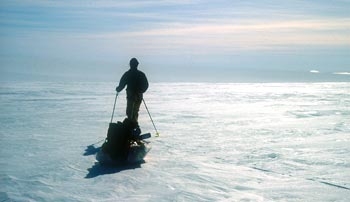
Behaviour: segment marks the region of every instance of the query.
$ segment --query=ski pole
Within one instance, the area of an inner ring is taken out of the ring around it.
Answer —
[[[150,118],[154,128],[156,132],[156,137],[159,137],[159,134],[153,120],[147,106],[144,100],[145,99],[142,99],[146,109]]]
[[[117,99],[118,95],[118,93],[117,91],[115,99],[114,104],[113,110],[110,123],[112,123],[113,118],[116,104]]]

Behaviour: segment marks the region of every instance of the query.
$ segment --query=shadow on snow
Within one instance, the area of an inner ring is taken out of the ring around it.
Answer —
[[[98,162],[94,164],[91,168],[88,169],[89,173],[84,177],[88,179],[93,178],[102,175],[110,174],[114,174],[125,170],[129,170],[139,168],[141,168],[141,164],[145,163],[144,162],[145,161],[135,164],[117,165],[119,166],[107,165],[102,165],[99,163]]]
[[[103,164],[103,165],[98,162],[95,163],[92,167],[87,169],[89,173],[84,177],[88,179],[93,178],[101,175],[112,174],[113,174],[126,170],[141,168],[141,164],[145,163],[145,161],[141,161],[141,162],[133,164],[112,165],[106,164],[107,165]],[[101,148],[102,147],[96,147],[92,144],[93,145],[88,145],[83,155],[86,156],[92,155],[96,155]]]
[[[98,153],[98,151],[102,148],[100,147],[96,147],[92,144],[93,145],[88,145],[86,149],[85,148],[85,153],[83,155],[85,156],[94,155]]]

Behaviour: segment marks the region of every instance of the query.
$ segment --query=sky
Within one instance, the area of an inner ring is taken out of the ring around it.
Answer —
[[[218,82],[271,81],[350,81],[350,0],[321,0],[313,1],[291,0],[287,1],[273,0],[254,0],[250,1],[220,0],[213,1],[187,0],[163,0],[113,1],[103,0],[99,1],[79,0],[75,1],[13,0],[1,0],[0,5],[0,80],[56,80],[89,81],[118,81],[123,72],[127,71],[129,60],[135,56],[140,62],[139,69],[145,72],[151,81],[183,81],[187,82],[208,81]]]

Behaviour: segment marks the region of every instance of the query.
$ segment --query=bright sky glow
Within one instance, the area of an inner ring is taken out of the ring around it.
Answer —
[[[197,0],[177,1],[173,0],[157,1],[150,0],[138,1],[50,1],[33,0],[25,1],[14,0],[9,1],[5,0],[0,3],[0,26],[1,46],[0,53],[1,71],[5,73],[21,73],[72,77],[70,78],[113,79],[127,69],[128,60],[132,57],[138,57],[143,69],[154,76],[154,80],[200,80],[199,77],[205,80],[227,80],[242,71],[257,74],[261,71],[296,71],[310,73],[310,69],[316,69],[322,72],[327,72],[331,75],[335,72],[348,72],[350,68],[350,1],[345,0],[325,1],[303,1],[299,0],[283,1],[266,0],[258,1],[203,1]]]

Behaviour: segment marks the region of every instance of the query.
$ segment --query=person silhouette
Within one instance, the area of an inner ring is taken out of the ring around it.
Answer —
[[[121,91],[127,86],[126,90],[127,94],[127,102],[126,113],[128,120],[132,122],[134,128],[138,128],[139,127],[138,122],[138,114],[141,103],[143,99],[143,93],[145,93],[149,86],[149,84],[146,75],[141,71],[137,69],[137,68],[139,64],[138,60],[136,58],[132,58],[130,61],[129,66],[130,64],[130,69],[124,73],[120,80],[119,85],[115,88],[118,93]]]

